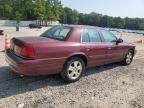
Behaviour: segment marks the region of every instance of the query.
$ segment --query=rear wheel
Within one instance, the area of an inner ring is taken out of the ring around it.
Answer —
[[[74,82],[80,79],[82,75],[85,70],[85,64],[83,60],[81,58],[77,57],[74,57],[72,58],[66,62],[62,72],[61,71],[61,75],[64,79],[65,80],[69,82]]]
[[[122,62],[123,65],[130,65],[133,59],[133,51],[131,50],[129,50],[126,55],[124,60]]]

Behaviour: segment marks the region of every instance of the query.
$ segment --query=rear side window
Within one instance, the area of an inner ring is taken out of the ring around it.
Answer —
[[[72,29],[72,28],[64,26],[56,26],[54,27],[42,34],[43,37],[46,37],[54,39],[63,40],[66,38]]]
[[[99,33],[95,30],[97,29],[86,29],[83,31],[82,42],[101,42],[101,39]]]
[[[94,29],[87,29],[87,32],[90,37],[90,42],[101,42],[100,36],[98,32]]]
[[[66,37],[70,30],[69,28],[64,28],[60,29],[57,29],[54,34],[56,36],[61,36]]]
[[[82,38],[82,42],[90,42],[90,39],[88,34],[86,30],[84,30],[83,33]]]
[[[107,31],[103,30],[101,32],[106,42],[116,42],[117,39],[116,36],[115,36],[111,33]]]

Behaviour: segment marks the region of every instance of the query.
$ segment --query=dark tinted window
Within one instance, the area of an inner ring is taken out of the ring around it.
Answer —
[[[71,28],[70,27],[60,26],[56,26],[54,27],[42,34],[43,37],[48,37],[49,38],[62,40],[66,38],[68,34],[71,30]]]
[[[116,36],[115,36],[111,33],[108,31],[102,30],[101,32],[106,42],[115,42],[117,40]]]

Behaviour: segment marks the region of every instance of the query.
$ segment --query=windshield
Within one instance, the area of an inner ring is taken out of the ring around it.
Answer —
[[[60,40],[64,40],[70,32],[71,30],[71,28],[70,27],[62,26],[56,26],[52,28],[42,34],[41,36],[44,37],[55,39]]]

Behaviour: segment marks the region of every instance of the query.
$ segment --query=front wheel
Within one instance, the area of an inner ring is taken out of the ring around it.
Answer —
[[[74,82],[80,79],[82,75],[85,70],[85,64],[83,60],[81,58],[77,57],[74,57],[72,58],[65,63],[63,70],[61,73],[61,75],[64,79],[65,80],[69,82]]]
[[[129,50],[126,55],[124,60],[122,62],[123,65],[130,65],[133,59],[133,51],[131,50]]]

